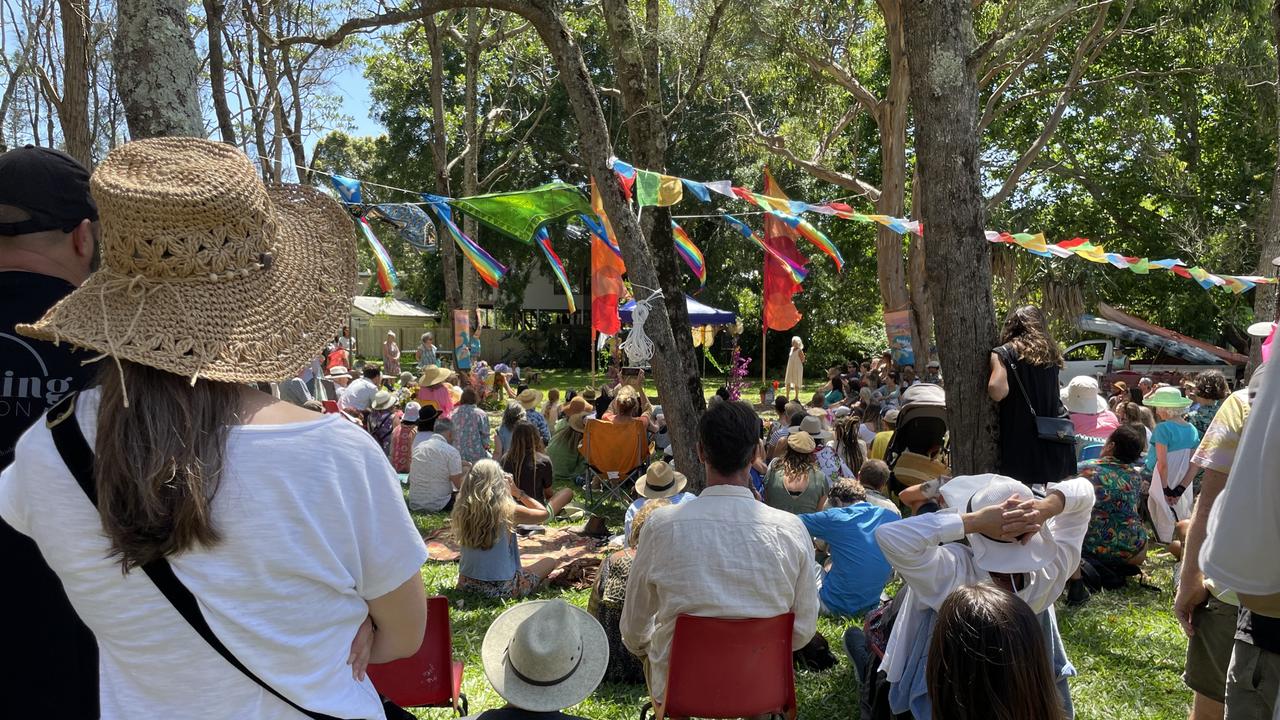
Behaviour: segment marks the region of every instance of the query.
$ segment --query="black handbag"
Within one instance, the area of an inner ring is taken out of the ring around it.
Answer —
[[[1074,445],[1076,437],[1074,426],[1069,417],[1051,417],[1037,415],[1026,390],[1017,371],[1016,363],[1008,353],[1000,353],[1008,365],[1008,374],[1012,375],[1034,420],[1038,438],[1043,441]]]
[[[239,660],[216,636],[201,612],[196,598],[178,578],[165,558],[161,557],[141,565],[141,569],[183,618],[214,650],[248,678],[265,690],[312,720],[341,720],[336,717],[306,709],[285,696],[256,675]],[[48,425],[57,450],[73,476],[95,508],[98,507],[97,488],[93,472],[94,455],[75,417],[76,395],[72,394],[48,412]],[[384,710],[389,718],[413,717],[410,714],[384,699]]]

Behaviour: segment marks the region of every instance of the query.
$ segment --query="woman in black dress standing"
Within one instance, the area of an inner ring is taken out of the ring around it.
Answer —
[[[1059,396],[1059,372],[1062,365],[1062,354],[1057,344],[1049,334],[1043,313],[1037,306],[1029,305],[1015,309],[1007,319],[1001,335],[1002,345],[992,350],[988,389],[990,397],[1000,405],[1000,473],[1030,485],[1057,482],[1076,473],[1074,444],[1042,440],[1037,432],[1036,417],[1067,417]]]

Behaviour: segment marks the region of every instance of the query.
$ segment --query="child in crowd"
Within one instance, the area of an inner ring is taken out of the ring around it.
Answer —
[[[1162,543],[1174,543],[1174,528],[1176,522],[1190,518],[1193,494],[1184,492],[1188,487],[1181,484],[1188,468],[1192,454],[1199,443],[1200,433],[1183,417],[1191,402],[1176,388],[1166,387],[1155,390],[1145,401],[1146,406],[1154,409],[1159,420],[1150,437],[1151,450],[1147,453],[1146,468],[1153,474],[1147,504],[1158,541]],[[1180,544],[1170,545],[1170,551],[1177,556],[1180,551]]]
[[[891,471],[888,465],[883,460],[868,460],[863,464],[858,476],[858,480],[865,490],[867,502],[887,510],[901,516],[901,510],[887,495]]]
[[[856,479],[842,478],[830,489],[827,509],[818,512],[799,515],[810,535],[826,543],[831,557],[827,567],[819,571],[819,589],[820,613],[852,617],[876,606],[892,571],[876,543],[875,532],[881,525],[899,519],[899,515],[867,502],[863,487]]]
[[[531,594],[557,566],[558,560],[552,557],[544,558],[526,568],[521,566],[520,555],[514,528],[518,524],[540,524],[554,515],[542,501],[530,496],[520,489],[498,463],[491,460],[480,460],[467,475],[458,493],[451,516],[452,530],[461,550],[457,588],[497,598],[519,598]]]
[[[935,720],[1063,720],[1064,716],[1048,657],[1043,650],[1043,636],[1036,615],[1024,600],[988,582],[964,586],[951,593],[939,610],[931,642],[926,669],[929,696]]]
[[[512,434],[517,423],[525,420],[525,411],[519,403],[513,402],[508,402],[503,414],[500,425],[495,434],[495,440],[493,458],[501,462],[511,446]]]
[[[625,604],[627,580],[644,525],[653,512],[672,503],[669,498],[658,498],[647,501],[633,517],[628,511],[628,530],[624,535],[626,547],[607,556],[600,565],[596,581],[588,600],[588,612],[598,620],[604,628],[609,642],[610,657],[605,679],[610,682],[633,684],[643,684],[645,679],[641,662],[622,643],[619,624]]]
[[[1044,638],[1038,647],[1050,655],[1063,706],[1070,708],[1070,695],[1066,680],[1072,672],[1063,648],[1052,607],[1077,567],[1095,496],[1089,481],[1080,477],[1056,484],[1043,499],[1037,499],[1029,487],[1011,478],[989,474],[957,477],[941,486],[940,494],[953,512],[928,513],[881,525],[875,530],[878,543],[890,565],[903,577],[906,587],[895,599],[899,611],[880,666],[889,684],[889,702],[895,713],[910,712],[919,720],[932,717],[926,685],[925,659],[939,609],[950,594],[962,586],[988,581],[1018,595],[1039,615]]]
[[[878,460],[885,460],[896,426],[899,411],[895,406],[885,412],[882,418],[884,430],[876,434],[869,448],[868,458]]]
[[[418,402],[410,402],[405,405],[400,422],[392,432],[390,458],[391,462],[397,473],[407,473],[411,464],[413,443],[418,430],[417,425],[421,408]]]
[[[1125,565],[1140,566],[1146,555],[1147,532],[1139,512],[1140,500],[1141,472],[1136,464],[1145,448],[1145,437],[1141,427],[1130,424],[1115,429],[1105,444],[1098,459],[1082,462],[1078,472],[1090,480],[1094,487],[1095,501],[1088,529],[1082,547],[1083,562],[1108,573],[1111,568]],[[1068,603],[1079,604],[1088,598],[1088,590],[1082,577],[1078,574],[1068,585]]]
[[[628,508],[625,515],[623,536],[624,542],[632,536],[632,532],[634,520],[645,507],[654,502],[661,500],[663,504],[676,505],[698,497],[692,493],[684,492],[687,482],[686,476],[678,472],[668,463],[660,460],[651,464],[641,478],[637,479],[634,489],[638,497]]]

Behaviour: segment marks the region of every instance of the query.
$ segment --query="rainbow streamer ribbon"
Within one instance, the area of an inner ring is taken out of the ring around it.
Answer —
[[[706,278],[705,258],[702,252],[692,241],[685,230],[673,220],[671,224],[673,232],[675,249],[700,281],[699,292],[705,288]]]
[[[462,232],[453,220],[451,208],[446,197],[423,193],[422,198],[446,227],[460,249],[472,264],[482,279],[489,285],[496,288],[500,280],[505,276],[507,269],[480,246]]]
[[[835,264],[838,271],[842,270],[844,260],[839,251],[829,238],[812,225],[802,218],[775,210],[767,210],[768,214],[784,222],[824,252]]]
[[[537,243],[551,267],[556,279],[564,290],[567,300],[567,308],[569,313],[577,312],[573,292],[569,284],[565,268],[561,259],[552,247],[547,227],[543,226],[538,229],[534,236]]]
[[[377,270],[377,275],[379,286],[383,293],[391,293],[399,284],[398,277],[389,254],[373,232],[366,218],[362,216],[358,219],[360,227],[372,250]]]
[[[807,276],[807,269],[784,256],[768,245],[744,222],[728,213],[721,216],[733,227],[745,237],[752,240],[765,251],[765,253],[782,264],[795,284],[800,285]]]
[[[596,217],[580,213],[579,218],[587,228],[589,232],[602,240],[603,244],[613,252],[620,258],[622,258],[621,249],[609,235],[603,223]]]

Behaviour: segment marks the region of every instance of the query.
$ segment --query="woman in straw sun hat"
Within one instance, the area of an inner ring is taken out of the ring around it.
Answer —
[[[609,645],[603,628],[591,615],[560,600],[526,601],[507,610],[494,621],[486,633],[482,646],[482,663],[487,678],[494,689],[509,705],[505,708],[487,711],[477,716],[477,720],[515,720],[525,718],[546,718],[550,720],[585,720],[579,717],[556,712],[578,704],[592,694],[603,678],[609,661]]]
[[[419,387],[417,395],[417,399],[420,403],[435,402],[441,410],[442,416],[447,418],[452,417],[455,404],[447,382],[452,373],[449,369],[433,365],[423,367],[418,383]]]
[[[351,222],[338,204],[310,187],[264,187],[248,158],[235,147],[186,137],[134,141],[113,150],[93,174],[91,188],[101,212],[103,267],[35,324],[18,327],[27,336],[73,343],[101,356],[98,385],[65,401],[22,439],[13,464],[0,475],[0,517],[37,543],[101,648],[101,718],[177,717],[197,706],[204,718],[297,718],[300,710],[348,718],[382,717],[383,711],[363,666],[413,654],[425,629],[425,599],[420,573],[426,550],[406,510],[396,476],[369,435],[335,415],[319,416],[251,389],[248,383],[278,381],[306,363],[337,332],[348,309],[357,275]],[[142,571],[167,569],[199,604],[212,636],[237,660],[255,671],[260,687],[199,636],[154,583],[138,579]],[[310,512],[337,506],[342,513]]]

